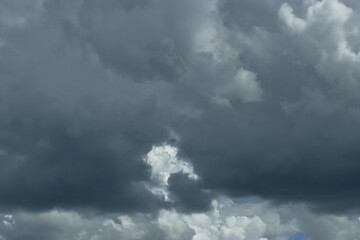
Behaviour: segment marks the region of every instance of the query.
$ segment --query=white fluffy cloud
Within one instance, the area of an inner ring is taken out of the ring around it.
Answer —
[[[163,211],[161,212],[158,220],[160,228],[165,231],[167,238],[175,240],[184,238],[179,237],[190,229],[194,232],[191,239],[196,240],[221,240],[219,239],[228,240],[262,240],[267,238],[262,238],[266,229],[266,224],[256,215],[251,217],[243,216],[222,216],[221,208],[218,207],[218,203],[214,200],[213,205],[213,211],[208,213],[186,215],[174,212],[175,211]],[[173,229],[181,229],[181,233],[173,234]],[[172,219],[178,219],[173,223]]]
[[[151,178],[153,182],[147,185],[150,191],[157,195],[164,197],[165,201],[169,201],[172,199],[167,190],[168,180],[171,174],[177,173],[181,172],[188,175],[189,178],[195,181],[200,177],[195,174],[193,168],[191,164],[185,161],[178,158],[177,155],[178,149],[170,145],[164,144],[159,146],[153,146],[152,150],[148,153],[144,159],[145,162],[151,166]]]

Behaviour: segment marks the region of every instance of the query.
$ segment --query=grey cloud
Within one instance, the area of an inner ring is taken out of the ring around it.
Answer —
[[[305,202],[317,210],[341,213],[359,208],[358,124],[359,116],[359,53],[358,31],[359,5],[354,1],[340,1],[334,0],[312,1],[303,4],[298,1],[186,1],[145,0],[133,1],[69,1],[47,0],[28,5],[8,5],[6,1],[0,1],[1,5],[15,13],[0,19],[0,115],[0,209],[50,210],[57,207],[70,210],[89,209],[123,212],[155,212],[161,208],[173,207],[184,212],[206,210],[214,193],[237,197],[255,195],[280,203]],[[145,187],[151,180],[151,169],[142,159],[153,147],[168,141],[178,147],[180,156],[192,164],[201,181],[193,181],[180,172],[169,177],[169,190],[177,201],[167,204]],[[237,82],[239,71],[248,74]]]
[[[168,181],[169,185],[169,192],[173,198],[174,203],[174,207],[181,212],[199,212],[207,210],[210,206],[213,197],[211,193],[207,192],[202,189],[202,183],[198,181],[193,181],[189,179],[187,175],[180,173],[171,174],[171,175]]]
[[[2,35],[5,44],[1,47],[2,76],[1,131],[0,139],[2,152],[1,159],[1,208],[14,208],[43,210],[55,207],[68,208],[91,208],[103,210],[117,209],[123,211],[129,211],[143,209],[150,211],[161,202],[144,188],[142,182],[150,178],[149,168],[142,160],[142,156],[148,152],[154,143],[161,142],[167,138],[167,130],[160,112],[156,110],[156,99],[149,89],[144,88],[145,92],[139,89],[132,83],[125,81],[118,81],[119,77],[105,70],[97,64],[96,58],[66,40],[61,31],[62,19],[57,15],[46,15],[56,10],[50,4],[48,12],[44,13],[42,21],[25,29],[7,29]],[[65,16],[70,15],[65,8],[59,8]]]
[[[358,10],[345,5],[339,1],[315,1],[299,10],[286,12],[287,16],[282,15],[286,6],[289,10],[298,6],[290,2],[283,5],[281,1],[275,10],[277,29],[265,27],[257,31],[257,23],[249,21],[254,24],[253,28],[247,29],[239,25],[241,38],[246,33],[251,42],[240,39],[238,44],[245,49],[239,53],[239,59],[249,68],[256,72],[264,92],[263,102],[247,105],[236,101],[232,101],[232,108],[228,109],[207,105],[200,121],[190,120],[179,122],[180,150],[184,157],[192,160],[196,172],[204,179],[205,187],[235,196],[248,195],[256,195],[279,201],[303,201],[312,203],[317,210],[328,211],[341,211],[358,208],[359,194],[357,184],[359,167],[357,163],[358,153],[356,145],[359,139],[358,130],[356,126],[358,106],[358,54],[348,37],[356,33],[357,24],[354,20],[358,15]],[[231,16],[231,12],[227,12],[230,16],[226,18],[237,26],[239,19]],[[259,53],[252,46],[260,42],[264,50]],[[263,34],[252,35],[256,31]]]
[[[202,238],[229,240],[233,239],[248,240],[266,239],[271,240],[286,240],[298,233],[303,233],[307,239],[327,240],[346,239],[356,239],[359,233],[358,225],[359,221],[357,217],[339,216],[329,214],[323,215],[315,214],[302,205],[289,205],[275,206],[263,201],[252,201],[238,202],[224,197],[213,202],[211,209],[202,213],[192,214],[186,214],[171,210],[163,210],[154,216],[143,214],[119,215],[111,214],[86,217],[72,211],[64,211],[54,210],[36,214],[23,212],[5,216],[14,218],[11,225],[0,224],[0,231],[3,235],[2,239],[12,240],[23,239],[67,239],[71,240],[98,239],[137,239],[142,240],[153,239],[186,240]],[[4,215],[0,214],[0,219],[4,219]]]
[[[185,61],[192,47],[192,43],[194,34],[198,29],[197,25],[204,13],[205,2],[184,1],[180,2],[158,1],[140,1],[132,3],[130,8],[128,1],[121,1],[107,0],[102,2],[94,1],[84,1],[79,10],[79,26],[84,36],[84,41],[90,45],[96,52],[104,64],[114,69],[123,75],[128,76],[136,80],[157,80],[176,81],[180,75],[186,68]]]

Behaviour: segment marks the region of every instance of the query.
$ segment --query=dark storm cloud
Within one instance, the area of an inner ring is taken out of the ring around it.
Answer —
[[[174,200],[175,204],[175,208],[181,212],[199,212],[206,211],[210,207],[211,201],[213,196],[208,192],[202,190],[202,184],[199,182],[190,180],[187,175],[179,173],[171,175],[168,181],[169,185],[169,191]]]
[[[119,83],[117,78],[103,70],[92,57],[75,44],[67,42],[62,31],[63,18],[69,19],[66,3],[61,1],[46,3],[42,9],[43,19],[38,23],[29,27],[25,26],[3,30],[2,37],[4,44],[1,49],[2,72],[1,77],[2,90],[0,143],[1,147],[1,169],[0,206],[5,209],[18,208],[42,210],[56,207],[65,208],[87,208],[128,211],[144,209],[150,211],[161,202],[143,187],[142,182],[149,178],[149,167],[142,160],[142,156],[148,152],[154,143],[158,143],[167,138],[161,111],[157,111],[155,96],[130,86],[125,80]]]
[[[183,211],[197,211],[209,205],[209,194],[219,193],[236,197],[254,195],[281,202],[293,201],[310,203],[322,210],[341,211],[359,207],[359,127],[359,48],[358,5],[353,1],[340,2],[336,0],[310,1],[303,4],[296,1],[192,1],[142,0],[136,1],[94,0],[74,1],[39,0],[29,5],[17,0],[15,5],[0,0],[1,7],[13,14],[2,14],[0,18],[0,81],[1,87],[0,118],[0,205],[2,209],[42,210],[55,208],[78,209],[98,209],[110,211],[154,211],[163,206],[173,206]],[[170,140],[171,134],[176,135],[172,141],[180,149],[180,155],[192,163],[201,180],[201,184],[180,173],[169,178],[169,191],[176,199],[175,203],[166,203],[146,189],[146,182],[150,182],[150,168],[142,159],[154,146]]]
[[[250,5],[268,13],[255,19],[250,18],[240,19],[246,15],[237,16],[233,1],[225,1],[224,10],[228,9],[226,18],[230,26],[235,26],[253,41],[249,43],[243,40],[246,47],[238,58],[256,73],[265,94],[262,102],[247,105],[237,101],[232,101],[232,108],[223,109],[217,106],[208,105],[202,115],[202,121],[192,120],[179,123],[182,154],[193,161],[195,170],[203,179],[206,188],[214,189],[232,196],[255,195],[282,202],[293,201],[301,201],[312,203],[317,210],[328,211],[342,211],[357,208],[360,195],[358,188],[359,176],[359,153],[357,144],[359,140],[358,117],[359,64],[358,43],[351,40],[359,27],[356,20],[359,16],[358,11],[338,1],[315,1],[299,9],[291,2],[284,4],[277,0],[277,11],[269,13],[269,5],[256,2],[240,1],[236,3],[240,6]],[[271,22],[264,20],[272,14],[279,17],[271,21],[279,26],[268,26]],[[244,22],[253,27],[242,26]],[[256,39],[256,31],[261,33]]]
[[[84,1],[78,14],[79,26],[84,35],[84,39],[96,52],[104,64],[114,69],[123,75],[128,76],[135,80],[156,80],[177,81],[185,70],[185,59],[191,50],[194,33],[198,30],[198,23],[203,15],[203,11],[204,4],[200,2],[186,0],[180,2],[170,1],[134,1],[136,2],[109,0],[98,2],[100,1]]]
[[[4,1],[3,6],[14,14],[2,21],[0,57],[1,67],[1,120],[0,143],[1,148],[0,177],[0,205],[3,210],[19,209],[40,211],[56,208],[127,212],[138,211],[150,212],[169,205],[146,189],[144,182],[150,181],[150,167],[142,159],[154,146],[169,140],[170,129],[174,116],[190,116],[196,113],[196,109],[180,100],[183,96],[173,97],[170,92],[177,91],[175,87],[164,82],[153,82],[137,83],[149,79],[168,76],[168,70],[162,67],[158,68],[146,56],[162,59],[161,54],[169,55],[169,61],[173,61],[172,50],[155,47],[161,37],[150,29],[148,33],[142,33],[154,14],[176,7],[164,2],[148,3],[144,2],[104,1],[101,9],[96,2],[86,1],[82,3],[75,1],[38,1],[32,5],[20,1],[8,6]],[[103,21],[94,29],[92,24],[98,14]],[[140,23],[131,31],[128,25],[138,18]],[[160,35],[170,49],[174,43],[166,37]],[[185,31],[191,31],[189,18],[187,25],[178,27]],[[160,27],[159,32],[175,31],[168,26]],[[123,27],[118,29],[121,18],[129,20]],[[130,38],[125,43],[118,42],[125,35]],[[190,1],[184,5],[184,12],[190,8]],[[188,37],[178,40],[186,46]],[[129,62],[134,68],[123,66],[122,62]],[[143,58],[151,65],[144,66]],[[21,14],[25,8],[30,14]],[[105,36],[98,30],[114,36]],[[181,23],[175,16],[174,23]],[[115,11],[113,17],[107,11]],[[140,11],[133,16],[131,11]],[[130,49],[129,55],[122,54]],[[114,58],[107,56],[111,53]]]

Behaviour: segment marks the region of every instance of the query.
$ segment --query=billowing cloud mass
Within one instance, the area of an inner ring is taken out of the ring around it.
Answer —
[[[353,217],[326,215],[319,216],[306,210],[303,206],[288,205],[279,207],[275,207],[266,202],[234,202],[229,199],[223,198],[214,201],[210,210],[202,213],[184,214],[171,210],[161,210],[156,217],[147,214],[123,215],[111,215],[88,218],[72,211],[64,211],[54,210],[36,214],[22,213],[15,213],[14,215],[0,215],[0,219],[4,219],[0,226],[0,230],[5,237],[0,239],[45,239],[104,240],[108,239],[141,240],[153,239],[180,240],[186,239],[199,240],[288,240],[306,239],[317,240],[357,239],[360,233],[359,228],[360,223],[358,218]]]
[[[358,235],[358,216],[360,208],[360,153],[358,145],[360,141],[360,2],[355,0],[181,0],[0,0],[0,240],[25,239],[168,239],[216,240],[356,239]]]

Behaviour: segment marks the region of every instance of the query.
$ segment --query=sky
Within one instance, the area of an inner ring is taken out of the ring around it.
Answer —
[[[360,239],[360,93],[360,1],[354,0],[74,0],[0,0],[0,240],[114,240],[327,240]]]

